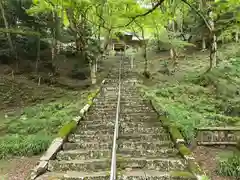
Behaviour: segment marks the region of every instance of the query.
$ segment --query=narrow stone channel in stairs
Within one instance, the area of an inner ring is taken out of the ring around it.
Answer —
[[[130,63],[127,59],[122,62],[121,101],[119,127],[119,137],[117,141],[117,180],[141,180],[145,179],[160,180],[167,180],[174,179],[174,180],[193,179],[194,178],[172,177],[170,172],[174,171],[178,174],[188,172],[186,162],[181,157],[171,140],[170,136],[162,126],[161,122],[157,120],[157,113],[151,108],[149,104],[144,101],[138,93],[135,84],[134,74],[130,68]],[[116,66],[112,68],[100,93],[84,119],[80,123],[75,132],[68,137],[68,142],[64,143],[62,150],[57,154],[56,159],[49,162],[48,171],[36,179],[39,180],[57,180],[55,179],[70,180],[87,179],[104,180],[109,179],[110,175],[112,148],[114,129],[114,125],[116,118],[119,64],[116,61]]]

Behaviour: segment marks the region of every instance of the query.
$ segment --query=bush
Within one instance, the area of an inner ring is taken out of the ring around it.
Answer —
[[[14,134],[16,135],[8,135],[1,137],[0,142],[0,159],[5,158],[10,155],[15,156],[22,156],[29,155],[27,156],[36,155],[46,150],[51,142],[52,138],[52,137],[45,134],[39,134],[26,136],[24,135]]]

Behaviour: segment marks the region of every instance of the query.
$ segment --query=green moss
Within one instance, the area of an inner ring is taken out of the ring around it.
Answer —
[[[58,134],[59,137],[64,138],[71,133],[72,130],[77,127],[77,122],[73,120],[63,126],[60,130]]]
[[[177,140],[178,139],[184,139],[182,135],[176,126],[170,126],[169,129],[170,135],[171,133],[172,138],[174,141],[175,143]]]
[[[183,144],[179,144],[178,147],[178,149],[182,155],[192,155],[192,154],[189,148],[188,148]]]
[[[175,177],[183,177],[194,178],[195,177],[192,173],[185,171],[171,171],[170,174],[170,176]]]
[[[100,91],[100,89],[97,89],[97,90],[93,92],[88,95],[88,104],[91,105],[93,100],[98,94]]]
[[[196,160],[188,160],[188,166],[190,170],[193,174],[200,175],[204,175],[204,173],[199,166],[195,161]]]
[[[164,127],[169,127],[171,123],[167,118],[168,117],[161,115],[163,116],[159,116],[159,120],[162,122]]]

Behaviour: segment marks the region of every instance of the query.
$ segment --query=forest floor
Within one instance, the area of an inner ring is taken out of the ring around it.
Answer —
[[[208,126],[236,126],[240,127],[240,98],[239,94],[240,80],[240,52],[239,45],[233,44],[229,44],[220,48],[218,56],[220,60],[220,64],[218,68],[212,70],[210,73],[204,74],[209,65],[209,56],[208,52],[194,51],[188,51],[182,53],[174,72],[172,75],[167,75],[164,66],[164,61],[169,59],[168,51],[158,55],[153,53],[149,54],[150,63],[149,66],[149,70],[151,74],[151,79],[147,79],[143,78],[144,82],[143,90],[153,98],[155,98],[160,105],[168,114],[170,119],[180,128],[190,147],[196,134],[195,127]],[[206,147],[198,147],[193,149],[196,159],[212,180],[234,180],[234,177],[224,177],[218,176],[216,172],[218,160],[223,156],[222,153],[228,154],[230,158],[236,149],[228,148]],[[136,71],[141,72],[143,71],[144,61],[137,58],[136,63]]]
[[[45,83],[40,84],[29,77],[29,73],[23,73],[20,75],[14,75],[14,79],[11,74],[4,73],[8,68],[10,68],[5,65],[0,65],[0,148],[0,179],[15,180],[24,180],[26,176],[35,165],[39,158],[39,155],[46,150],[53,139],[63,125],[79,115],[80,109],[86,104],[88,95],[97,87],[85,87],[86,81],[73,79],[63,76],[64,72],[64,69],[61,71],[61,85],[53,86]],[[98,82],[100,83],[105,76],[109,66],[104,66],[106,71],[98,73]],[[66,67],[63,63],[62,67]],[[65,80],[63,85],[63,79]]]

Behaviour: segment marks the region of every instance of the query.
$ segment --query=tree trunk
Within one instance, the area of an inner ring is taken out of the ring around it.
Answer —
[[[38,66],[40,59],[40,37],[41,36],[37,37],[37,48],[36,61],[35,70],[37,74],[38,72]]]
[[[205,39],[204,35],[202,35],[202,51],[204,52],[206,49],[206,37]]]
[[[51,51],[52,57],[52,61],[53,63],[56,57],[56,48],[57,44],[56,37],[56,30],[54,26],[52,29],[52,44]],[[55,11],[52,11],[52,17],[55,24],[56,19],[56,15]]]
[[[96,84],[97,81],[96,76],[96,62],[93,61],[95,60],[91,60],[90,66],[91,74],[91,81],[93,85]]]
[[[171,45],[170,54],[170,55],[173,65],[176,65],[177,63],[177,54],[176,49],[172,46],[174,45]],[[167,29],[171,32],[174,33],[176,32],[175,27],[175,22],[173,20],[169,20],[168,28],[170,29]],[[172,39],[176,38],[174,36],[174,34],[173,35],[169,37]]]
[[[210,66],[209,68],[211,69],[215,67],[216,67],[218,62],[217,61],[217,39],[216,35],[214,31],[215,30],[213,17],[212,10],[209,14],[210,21],[209,22],[209,23],[211,27],[211,32],[212,30],[211,34],[212,40],[210,54]]]
[[[2,16],[6,30],[10,29],[9,28],[8,22],[5,16],[5,12],[3,6],[2,1],[0,1],[0,7]],[[8,32],[7,33],[6,32],[7,38],[9,45],[11,53],[11,54],[15,54],[15,52],[13,44],[10,33]]]
[[[147,47],[145,42],[144,41],[144,45],[143,49],[144,47],[143,51],[143,55],[145,63],[144,64],[144,73],[147,74],[148,74],[148,65],[147,52]]]

